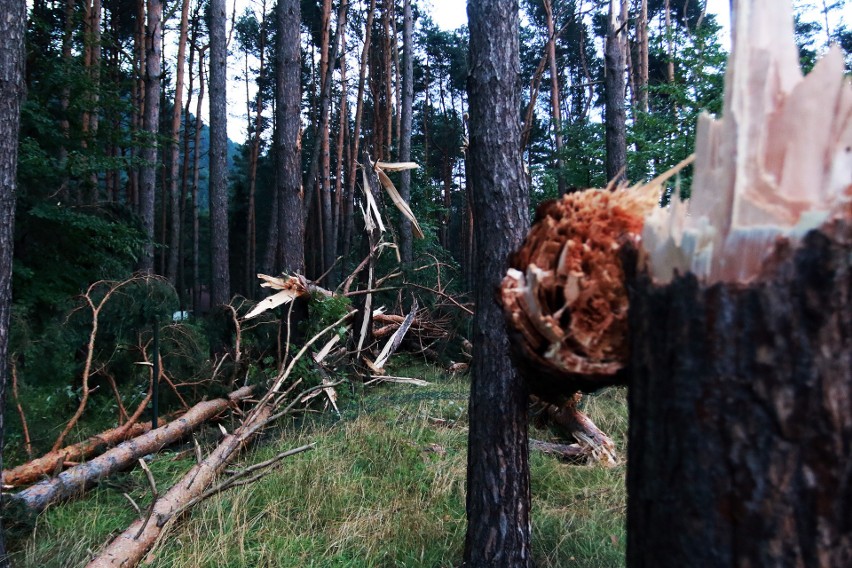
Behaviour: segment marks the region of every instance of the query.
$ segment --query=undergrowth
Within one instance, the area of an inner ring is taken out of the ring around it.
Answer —
[[[208,567],[449,567],[461,564],[465,527],[464,511],[467,428],[468,377],[448,376],[437,368],[409,362],[392,373],[430,381],[426,388],[395,383],[366,388],[344,399],[340,417],[331,412],[308,414],[267,433],[240,461],[244,465],[266,459],[287,448],[315,442],[315,449],[289,458],[259,482],[225,492],[197,506],[156,549],[151,566],[183,568]],[[624,566],[625,465],[608,469],[598,465],[569,465],[535,451],[531,457],[534,563],[539,568],[572,566],[602,568]],[[112,477],[82,499],[49,508],[30,529],[11,535],[14,566],[62,567],[81,566],[114,534],[127,526],[137,514],[122,493],[128,494],[144,512],[151,494],[141,470]],[[586,410],[597,424],[615,440],[622,460],[626,453],[626,403],[624,391],[612,390],[587,399]],[[154,456],[150,464],[161,493],[192,464],[192,453],[180,448]],[[530,436],[545,440],[549,433],[532,430]]]

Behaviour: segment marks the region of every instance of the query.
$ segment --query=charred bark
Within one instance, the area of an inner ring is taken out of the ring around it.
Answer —
[[[771,268],[754,283],[701,285],[692,274],[674,278],[669,286],[654,286],[645,275],[630,279],[630,320],[633,341],[628,484],[628,567],[759,566],[845,567],[852,565],[852,368],[852,226],[848,221],[808,234],[797,251],[783,246],[775,252]]]

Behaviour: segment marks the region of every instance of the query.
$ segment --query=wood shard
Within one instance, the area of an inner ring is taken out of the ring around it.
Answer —
[[[766,270],[765,264],[780,241],[797,244],[808,231],[852,214],[852,87],[845,76],[844,57],[839,47],[833,46],[806,77],[802,76],[794,40],[792,12],[789,0],[755,0],[738,3],[735,36],[745,39],[735,43],[729,62],[723,116],[718,120],[705,115],[699,119],[696,143],[696,161],[691,204],[651,213],[642,236],[644,247],[649,254],[651,272],[657,282],[668,282],[676,272],[692,272],[705,281],[750,282]]]
[[[513,346],[520,369],[536,393],[550,400],[571,396],[578,390],[590,390],[614,383],[627,358],[627,315],[628,301],[620,255],[621,247],[628,242],[636,244],[646,214],[658,205],[659,183],[653,183],[641,188],[620,187],[614,191],[591,189],[543,203],[538,209],[535,221],[523,245],[510,260],[511,267],[502,283],[500,297],[513,337]]]

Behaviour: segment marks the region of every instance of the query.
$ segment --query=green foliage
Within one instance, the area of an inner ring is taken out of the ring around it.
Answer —
[[[22,201],[19,205],[16,226],[15,259],[13,288],[16,306],[38,319],[48,317],[56,307],[65,305],[68,298],[78,293],[89,283],[106,278],[124,278],[129,276],[145,241],[142,230],[134,216],[121,206],[113,205],[86,208],[72,207],[41,201],[34,202]]]

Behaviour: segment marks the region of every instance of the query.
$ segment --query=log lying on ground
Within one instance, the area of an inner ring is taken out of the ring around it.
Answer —
[[[178,419],[139,437],[124,442],[100,456],[89,461],[66,470],[54,478],[42,481],[16,494],[8,496],[10,500],[25,507],[31,511],[38,512],[44,510],[49,504],[76,496],[102,479],[114,473],[132,467],[140,457],[159,451],[163,447],[184,437],[203,423],[221,413],[236,402],[249,397],[252,391],[251,387],[244,387],[232,393],[226,398],[202,402],[194,406]]]
[[[647,255],[644,269],[630,279],[630,322],[633,340],[628,483],[628,567],[670,567],[787,566],[842,568],[852,566],[852,206],[852,87],[844,77],[843,56],[833,48],[804,80],[799,71],[790,0],[752,0],[736,2],[734,48],[729,62],[723,119],[702,118],[698,128],[696,168],[689,216],[684,205],[675,205],[673,214],[659,212],[646,222],[643,242]]]
[[[270,404],[263,404],[257,413],[253,414],[253,420],[245,423],[231,434],[225,437],[210,455],[192,468],[189,472],[164,495],[155,502],[150,518],[138,519],[119,535],[94,559],[86,567],[99,568],[119,566],[125,567],[136,566],[154,545],[167,523],[176,517],[183,507],[208,489],[218,475],[235,455],[243,448],[258,431],[258,426],[268,420],[274,407]]]
[[[78,443],[47,454],[11,469],[2,471],[2,485],[15,487],[31,484],[46,476],[50,476],[63,469],[68,462],[81,462],[119,443],[142,435],[151,430],[152,423],[149,421],[116,427]],[[164,425],[168,420],[161,417],[158,422],[158,426]]]

